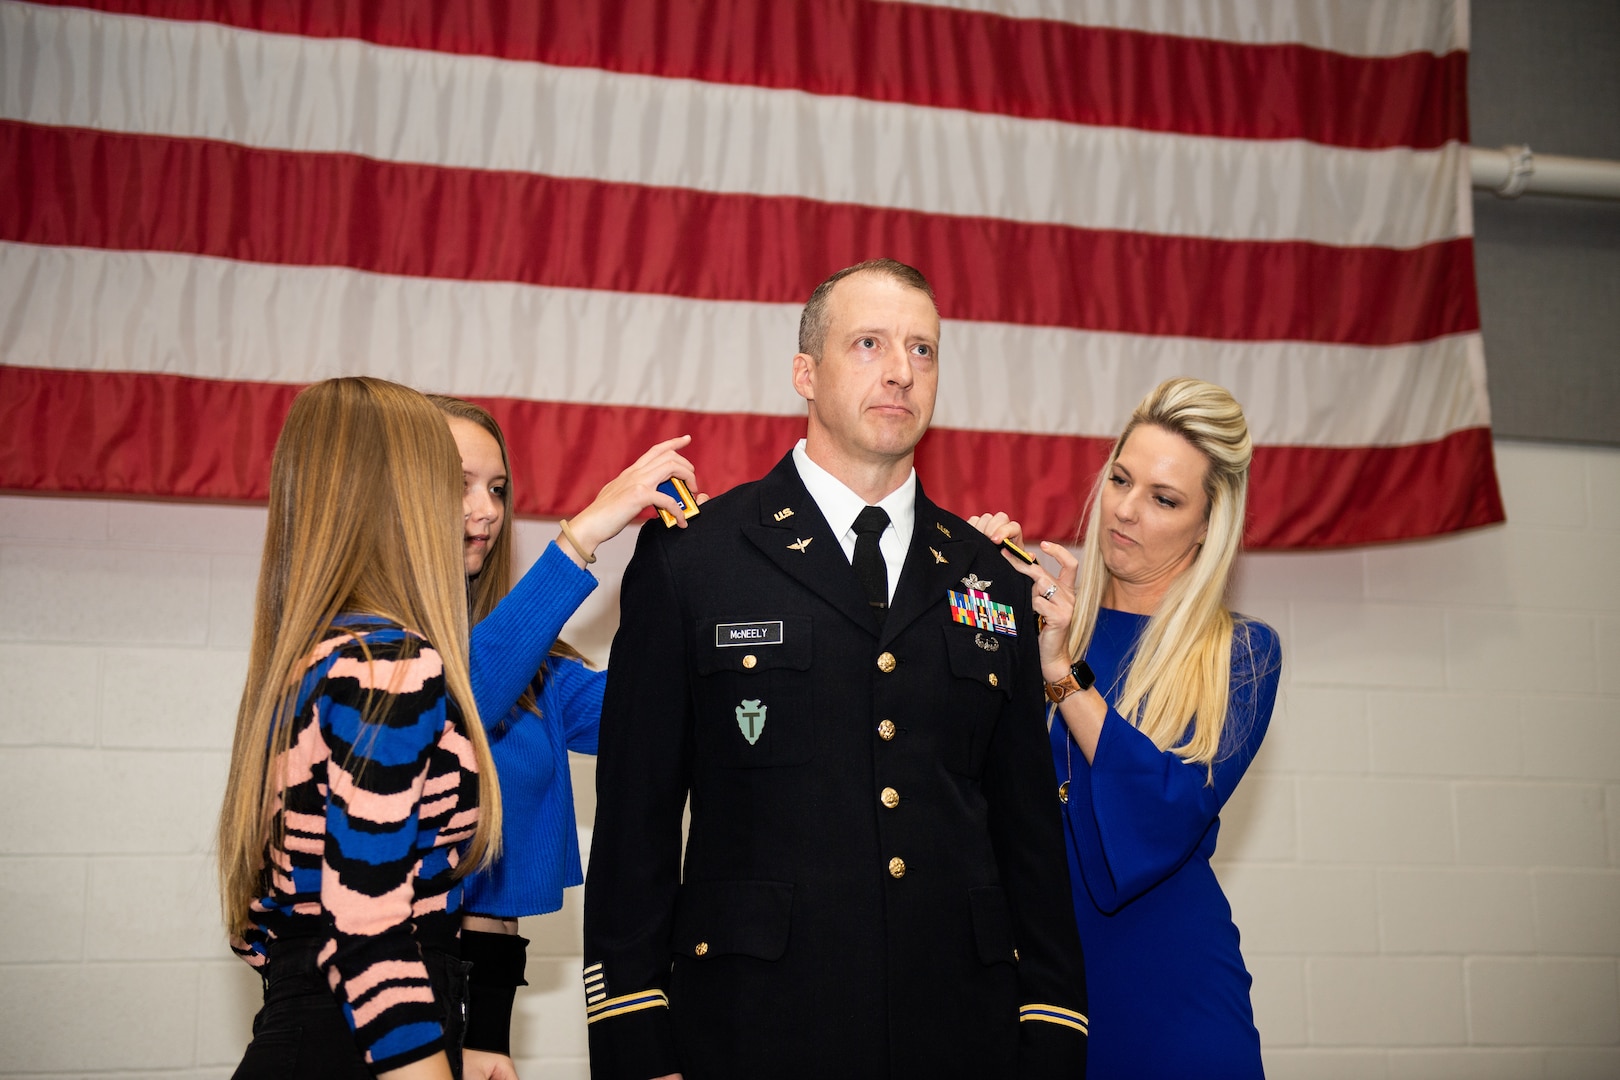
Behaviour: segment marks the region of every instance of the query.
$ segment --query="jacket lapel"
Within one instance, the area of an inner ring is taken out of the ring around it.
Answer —
[[[967,575],[975,547],[970,537],[964,535],[965,523],[946,524],[938,507],[925,496],[919,480],[916,496],[915,517],[910,548],[881,635],[881,643],[886,644],[933,606],[944,602],[946,590],[960,586],[960,580]]]
[[[791,452],[759,483],[759,516],[757,524],[744,524],[743,535],[780,569],[875,636],[878,631],[877,620],[842,549],[815,501],[811,498],[793,464]]]

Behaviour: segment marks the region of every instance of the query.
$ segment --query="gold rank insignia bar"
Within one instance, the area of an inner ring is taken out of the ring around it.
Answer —
[[[680,504],[683,518],[690,519],[700,512],[697,502],[687,485],[679,477],[672,477],[657,486],[657,490],[673,498]],[[661,506],[656,507],[659,516],[667,527],[674,527],[676,523],[676,516]]]
[[[1016,558],[1030,565],[1034,565],[1037,561],[1035,557],[1018,545],[1008,539],[1001,542],[1000,547],[1010,553]]]

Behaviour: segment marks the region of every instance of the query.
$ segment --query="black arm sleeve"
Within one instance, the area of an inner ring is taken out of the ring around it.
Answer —
[[[585,983],[592,1076],[598,1080],[642,1080],[679,1071],[667,1000],[671,930],[680,874],[681,824],[690,778],[692,715],[683,617],[664,548],[668,540],[656,520],[641,530],[636,552],[623,577],[620,626],[612,645],[598,746],[597,809],[585,895]]]
[[[997,727],[988,751],[984,781],[990,817],[990,831],[1013,916],[1019,959],[1020,1003],[1020,1077],[1071,1078],[1084,1075],[1089,1020],[1082,951],[1074,919],[1057,781],[1048,744],[1037,638],[1032,632],[1019,636],[1015,696]],[[1033,631],[1037,622],[1027,600],[1016,609],[1016,621]]]

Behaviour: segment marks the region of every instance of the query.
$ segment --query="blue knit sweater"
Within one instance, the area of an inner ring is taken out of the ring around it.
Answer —
[[[595,754],[606,672],[592,670],[575,660],[547,656],[564,623],[598,584],[594,576],[578,567],[553,543],[496,608],[471,631],[471,679],[478,710],[489,736],[503,801],[502,856],[489,868],[466,878],[463,911],[505,919],[545,913],[561,908],[563,888],[583,883],[567,751]],[[535,686],[539,717],[515,704],[531,682]],[[546,669],[543,680],[535,675],[543,662]]]

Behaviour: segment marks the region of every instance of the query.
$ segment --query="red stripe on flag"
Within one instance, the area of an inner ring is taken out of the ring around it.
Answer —
[[[448,4],[427,0],[380,0],[362,5],[316,0],[78,0],[62,5],[320,38],[353,38],[382,45],[830,95],[1113,127],[1246,139],[1298,139],[1356,148],[1437,147],[1449,141],[1468,142],[1465,51],[1362,58],[1297,44],[1252,44],[1165,35],[910,4],[843,2],[806,7],[800,0],[598,0],[592,3],[543,3],[485,0]]]
[[[12,194],[0,203],[0,239],[45,245],[175,252],[285,265],[346,267],[387,274],[673,295],[701,299],[801,304],[827,272],[881,254],[917,265],[929,276],[947,318],[1228,340],[1287,340],[1377,346],[1429,340],[1480,326],[1470,237],[1404,250],[1283,242],[1232,241],[1074,228],[776,198],[376,161],[356,156],[251,149],[215,141],[118,134],[0,121],[0,181]]]
[[[0,489],[262,501],[267,497],[270,452],[297,387],[140,374],[66,371],[0,366]],[[1344,448],[1259,447],[1252,473],[1249,542],[1253,548],[1325,547],[1428,536],[1505,520],[1486,429],[1464,429],[1435,442],[1396,447]],[[695,413],[641,408],[487,399],[509,436],[518,508],[522,513],[560,516],[575,512],[649,444],[685,432],[695,436],[689,452],[704,490],[717,493],[764,474],[805,430],[803,417]],[[1072,538],[1085,495],[1109,448],[1106,439],[936,429],[918,447],[918,471],[933,500],[962,515],[1003,508],[1020,516],[1030,537]],[[589,445],[618,447],[616,456],[582,454]]]
[[[180,376],[39,369],[0,364],[0,489],[194,498],[229,501],[264,501],[268,498],[269,456],[298,386],[197,379]]]
[[[1494,468],[1491,432],[1487,427],[1460,429],[1437,441],[1399,446],[1340,448],[1281,446],[1256,446],[1251,471],[1247,544],[1256,549],[1318,548],[1407,540],[1503,522],[1506,518]]]

